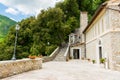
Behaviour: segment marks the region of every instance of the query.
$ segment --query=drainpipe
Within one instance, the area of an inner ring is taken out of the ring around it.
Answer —
[[[84,33],[84,37],[85,43],[84,42],[85,51],[84,49],[85,53],[84,57],[86,58],[86,33]]]

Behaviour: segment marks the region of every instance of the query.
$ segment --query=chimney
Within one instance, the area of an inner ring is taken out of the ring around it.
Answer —
[[[88,23],[88,17],[87,12],[80,12],[80,32],[81,34],[86,27],[87,27]]]

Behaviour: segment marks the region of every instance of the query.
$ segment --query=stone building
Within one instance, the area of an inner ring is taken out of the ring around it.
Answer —
[[[116,70],[120,70],[120,0],[111,0],[102,4],[96,12],[93,17],[91,21],[87,24],[88,21],[87,16],[87,12],[81,12],[80,17],[80,29],[78,29],[77,35],[76,33],[72,33],[72,34],[73,35],[69,35],[70,51],[70,56],[75,59],[76,59],[76,56],[78,60],[79,59],[84,58],[92,60],[95,60],[97,64],[100,64],[100,59],[102,58],[106,59],[105,65],[106,63],[106,68],[108,68]],[[79,43],[76,43],[75,40],[77,40],[73,37],[75,37],[76,34],[80,39]],[[70,41],[74,38],[74,41],[71,45]],[[71,37],[72,36],[72,39]]]
[[[80,25],[81,27],[75,30],[75,32],[70,34],[69,37],[70,51],[70,56],[74,59],[80,59],[86,57],[85,52],[85,41],[83,31],[87,25],[88,23],[88,21],[87,12],[81,12],[80,15],[80,21],[81,19]]]

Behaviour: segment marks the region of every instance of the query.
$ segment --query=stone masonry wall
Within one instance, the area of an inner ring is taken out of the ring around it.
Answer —
[[[94,40],[88,43],[86,43],[86,58],[92,60],[96,60],[97,63],[96,55],[97,53],[96,49],[97,41],[98,40]]]
[[[87,27],[88,23],[88,19],[87,12],[81,12],[80,15],[80,29],[81,33],[80,31],[81,34],[86,27]]]
[[[111,25],[110,25],[112,29],[111,32],[111,45],[112,49],[111,47],[112,55],[112,61],[113,69],[115,70],[119,70],[120,72],[120,11],[117,10],[120,10],[120,7],[117,5],[119,5],[120,1],[118,0],[115,1],[119,1],[119,2],[115,2],[109,5],[109,8],[110,8],[112,8],[108,10],[110,11],[109,12],[110,16],[110,21]],[[111,9],[113,9],[112,11]]]
[[[40,58],[36,59],[24,59],[13,61],[1,61],[0,64],[0,79],[3,78],[14,75],[28,71],[42,68],[42,59]]]
[[[106,33],[106,34],[101,36],[100,38],[101,38],[102,52],[102,57],[105,58],[106,58],[106,63],[107,61],[108,67],[109,69],[113,69],[113,63],[112,56],[112,52],[111,47],[112,49],[111,45],[111,41],[112,43],[111,38],[111,32],[110,32]]]
[[[108,68],[113,70],[117,70],[120,71],[120,32],[118,31],[111,31],[105,35],[101,37],[102,41],[103,53],[103,58],[106,58],[106,60],[108,64]]]
[[[83,33],[84,29],[87,27],[88,23],[88,17],[87,12],[81,12],[80,15],[80,32],[81,42],[85,42],[85,37]]]
[[[120,11],[116,11],[119,10],[120,10],[120,7],[119,9],[118,5],[112,5],[108,7],[110,8],[109,11],[110,17],[110,21],[111,25],[110,25],[113,31],[114,30],[118,30],[119,29],[120,31]],[[112,9],[114,10],[111,10]]]
[[[80,44],[81,50],[81,58],[86,58],[85,51],[85,45],[83,43],[81,46]]]
[[[116,32],[113,31],[111,34],[113,35],[111,35],[112,43],[111,42],[112,50],[112,54],[113,66],[114,71],[115,70],[119,70],[120,72],[120,31]]]

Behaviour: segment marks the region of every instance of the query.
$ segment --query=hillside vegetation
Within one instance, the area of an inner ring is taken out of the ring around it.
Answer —
[[[7,34],[9,30],[12,25],[16,24],[16,22],[5,16],[1,15],[0,16],[0,41],[3,40],[3,39]]]

